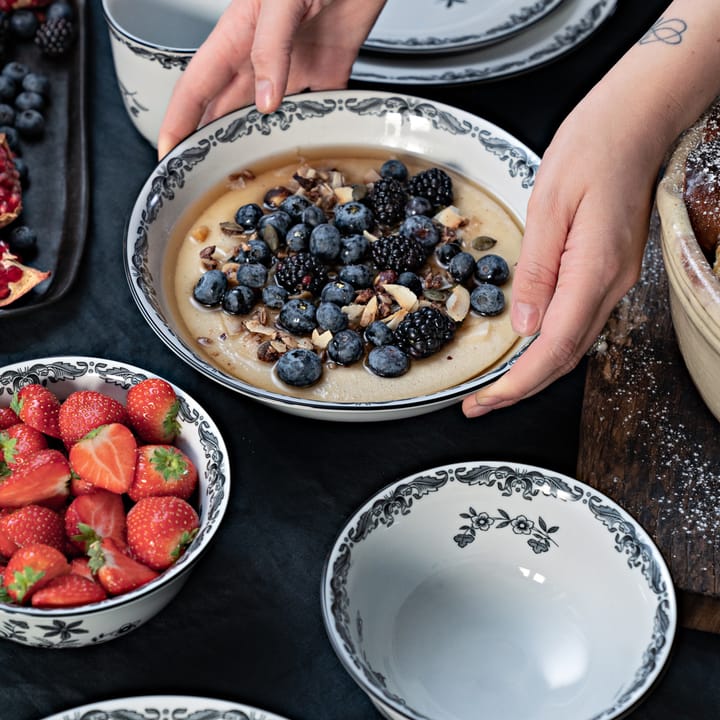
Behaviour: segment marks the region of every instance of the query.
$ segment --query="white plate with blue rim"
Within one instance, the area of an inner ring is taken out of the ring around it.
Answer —
[[[243,704],[217,699],[195,696],[163,695],[150,695],[106,700],[84,705],[49,716],[43,720],[82,720],[94,718],[131,718],[135,720],[156,720],[160,718],[168,718],[189,719],[195,717],[210,720],[284,720],[281,716]]]
[[[352,78],[359,81],[398,84],[456,84],[485,81],[520,74],[555,60],[587,40],[615,10],[617,0],[565,0],[558,8],[515,36],[489,46],[445,55],[417,55],[361,52],[352,68]]]
[[[436,467],[392,483],[371,497],[346,523],[329,553],[322,579],[322,613],[328,637],[341,663],[382,714],[393,720],[468,720],[479,716],[509,720],[611,720],[623,716],[650,691],[668,661],[677,623],[677,607],[671,576],[662,556],[644,529],[611,499],[579,481],[545,469],[508,462],[477,461]]]
[[[391,53],[407,53],[420,54],[464,51],[484,46],[504,40],[525,30],[554,10],[563,0],[498,0],[475,3],[464,0],[388,0],[362,48],[370,50]]]

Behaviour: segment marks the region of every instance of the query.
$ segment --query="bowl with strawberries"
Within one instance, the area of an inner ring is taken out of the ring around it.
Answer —
[[[0,637],[36,647],[62,648],[99,644],[128,633],[156,615],[177,595],[219,528],[227,506],[230,480],[227,450],[216,424],[194,399],[168,381],[138,367],[112,360],[92,357],[64,356],[31,360],[0,368]]]

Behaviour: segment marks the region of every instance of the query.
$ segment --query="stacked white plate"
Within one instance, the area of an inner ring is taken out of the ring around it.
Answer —
[[[400,84],[446,84],[482,81],[518,74],[554,60],[587,39],[614,11],[617,0],[498,0],[476,3],[465,0],[388,0],[353,67],[352,78],[361,81]]]

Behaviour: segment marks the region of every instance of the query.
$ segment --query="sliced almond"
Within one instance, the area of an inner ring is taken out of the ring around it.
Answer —
[[[378,312],[378,305],[377,296],[373,295],[365,306],[359,321],[360,327],[366,327],[372,323],[377,318]]]
[[[456,322],[462,322],[467,315],[470,309],[470,294],[466,287],[457,284],[453,289],[446,301],[446,308],[449,316]]]
[[[276,330],[273,328],[262,324],[256,320],[244,320],[244,325],[247,330],[252,333],[269,336],[272,336],[276,334]]]
[[[395,330],[408,313],[408,310],[402,308],[397,311],[383,320],[391,330]]]
[[[359,324],[360,319],[365,309],[365,305],[355,303],[342,307],[342,311],[347,315],[348,319],[348,323],[351,325],[355,325]]]
[[[353,190],[353,186],[342,186],[334,189],[335,196],[340,204],[348,203],[354,199]]]
[[[411,311],[416,308],[418,301],[417,296],[406,286],[398,284],[384,284],[383,288],[400,306],[402,308],[408,311]]]
[[[311,341],[314,347],[318,349],[324,350],[326,348],[333,336],[331,331],[327,330],[321,333],[316,329],[314,329],[311,336]]]

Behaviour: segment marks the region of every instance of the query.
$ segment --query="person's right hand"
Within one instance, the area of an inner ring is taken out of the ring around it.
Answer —
[[[260,112],[271,112],[278,107],[284,95],[307,90],[339,89],[346,87],[355,58],[384,4],[384,0],[232,0],[212,32],[193,58],[177,83],[165,115],[158,139],[158,154],[161,158],[180,141],[200,126],[232,110],[255,102]]]

